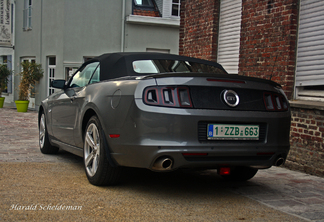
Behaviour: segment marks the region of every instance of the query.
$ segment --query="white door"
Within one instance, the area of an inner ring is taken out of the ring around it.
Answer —
[[[56,57],[48,57],[48,62],[47,60],[48,66],[48,71],[47,69],[48,77],[47,92],[47,96],[48,96],[54,93],[55,92],[53,87],[51,87],[51,80],[52,82],[55,78],[56,62]]]

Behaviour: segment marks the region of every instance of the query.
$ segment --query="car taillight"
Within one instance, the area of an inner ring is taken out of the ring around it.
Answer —
[[[155,86],[153,87],[149,87],[144,90],[144,94],[143,99],[145,104],[149,105],[162,106],[170,107],[174,107],[193,108],[190,96],[189,88],[185,86],[181,86],[177,87],[178,86],[171,87],[165,86],[161,87],[159,86]]]
[[[265,106],[268,111],[284,111],[288,110],[288,105],[286,100],[282,95],[270,92],[265,92],[264,95],[264,102]]]
[[[151,88],[153,89],[150,89],[146,91],[145,102],[148,104],[158,104],[159,102],[158,94],[157,89]]]
[[[181,107],[192,107],[192,105],[189,93],[189,89],[186,87],[180,87],[182,88],[177,88],[179,103]]]

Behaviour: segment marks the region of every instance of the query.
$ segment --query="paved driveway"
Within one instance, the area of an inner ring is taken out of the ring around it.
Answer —
[[[17,113],[14,108],[2,108],[0,112],[0,220],[9,221],[27,220],[42,221],[108,221],[112,220],[123,221],[129,220],[136,221],[324,221],[324,178],[317,177],[277,167],[265,170],[260,170],[254,178],[247,182],[240,183],[226,182],[219,177],[214,170],[204,171],[196,171],[184,170],[171,173],[154,173],[148,170],[134,169],[127,169],[121,185],[113,187],[96,187],[89,184],[86,178],[82,163],[82,159],[66,152],[61,152],[57,155],[44,155],[40,153],[38,146],[37,113],[32,111],[25,113]]]

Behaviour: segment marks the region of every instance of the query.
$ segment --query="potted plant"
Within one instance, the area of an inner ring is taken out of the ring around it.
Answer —
[[[19,112],[27,112],[29,101],[29,96],[31,95],[31,91],[36,83],[43,77],[43,71],[40,64],[34,63],[35,62],[23,61],[25,62],[21,63],[22,69],[21,73],[18,74],[21,76],[21,80],[19,86],[19,100],[15,101],[18,113]]]
[[[0,64],[0,104],[0,108],[2,108],[4,103],[5,98],[3,97],[1,97],[2,93],[3,89],[4,90],[8,83],[8,77],[10,76],[11,72],[12,71],[8,69],[6,64]]]

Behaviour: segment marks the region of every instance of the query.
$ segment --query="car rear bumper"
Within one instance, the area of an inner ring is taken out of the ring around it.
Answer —
[[[286,159],[289,149],[290,112],[259,112],[237,111],[205,110],[153,107],[145,105],[139,100],[132,107],[130,111],[130,115],[120,128],[105,130],[112,156],[120,166],[126,166],[153,169],[155,162],[163,157],[172,159],[172,165],[171,169],[196,167],[213,168],[223,165],[236,166],[240,165],[245,166],[250,166],[258,168],[266,168],[274,165],[279,157]],[[258,141],[235,141],[203,140],[199,136],[199,127],[202,123],[251,124],[259,124],[265,126],[265,137]],[[109,133],[120,134],[120,138],[109,138]]]
[[[226,147],[226,152],[219,147],[220,152],[212,148],[192,147],[178,147],[180,146],[166,148],[162,147],[129,146],[123,146],[123,149],[128,149],[130,154],[124,153],[112,153],[112,156],[119,165],[133,167],[146,168],[154,170],[154,165],[160,158],[168,158],[172,160],[172,164],[171,169],[184,168],[216,168],[219,166],[249,166],[257,168],[267,168],[273,166],[280,157],[286,159],[290,146],[270,147],[266,150],[272,151],[265,153],[258,153],[254,147],[249,148],[245,147],[243,151],[236,148],[232,148]],[[155,170],[164,170],[163,168]]]

